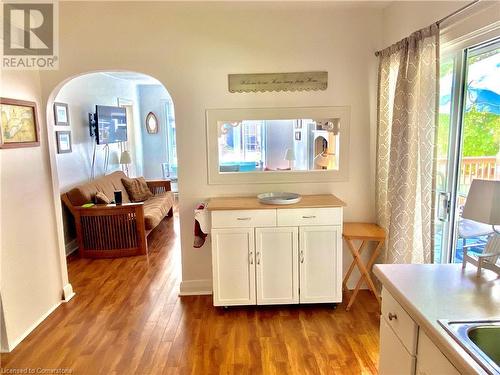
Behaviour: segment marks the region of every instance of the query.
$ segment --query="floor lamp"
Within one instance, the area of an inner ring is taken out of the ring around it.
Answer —
[[[129,169],[128,165],[132,162],[130,153],[128,153],[130,152],[126,150],[122,152],[120,158],[120,164],[125,166],[125,172],[128,177],[129,175]]]

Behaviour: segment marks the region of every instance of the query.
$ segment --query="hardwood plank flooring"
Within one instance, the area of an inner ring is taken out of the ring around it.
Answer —
[[[345,303],[335,310],[330,306],[318,305],[238,307],[225,310],[212,307],[211,296],[177,297],[180,275],[180,243],[177,217],[163,221],[149,237],[149,256],[106,260],[70,259],[68,264],[70,280],[77,294],[69,303],[63,304],[41,324],[11,353],[1,355],[1,368],[67,368],[74,374],[94,375],[160,374],[377,374],[379,344],[378,340],[379,313],[376,299],[367,291],[362,291],[349,313],[345,311]]]

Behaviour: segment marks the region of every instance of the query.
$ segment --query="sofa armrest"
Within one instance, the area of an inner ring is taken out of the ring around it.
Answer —
[[[72,208],[81,216],[89,216],[112,215],[120,215],[129,212],[133,212],[140,211],[144,212],[143,208],[144,204],[143,202],[138,202],[134,203],[125,203],[120,205],[112,204],[97,204],[90,207],[86,207],[80,206]]]
[[[147,181],[146,181],[149,188],[154,195],[156,195],[164,192],[171,191],[171,184],[170,180],[149,180]]]
[[[80,251],[82,257],[108,257],[147,254],[147,247],[143,203],[129,203],[121,205],[96,205],[87,208],[81,207],[75,207],[75,220]]]

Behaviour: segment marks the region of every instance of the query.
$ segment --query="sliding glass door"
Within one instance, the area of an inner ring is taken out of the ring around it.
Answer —
[[[477,254],[482,252],[488,236],[492,234],[492,226],[462,218],[462,212],[472,180],[477,179],[500,180],[500,40],[495,40],[462,50],[447,56],[442,56],[440,73],[440,102],[437,138],[435,232],[434,263],[461,262],[464,245]]]

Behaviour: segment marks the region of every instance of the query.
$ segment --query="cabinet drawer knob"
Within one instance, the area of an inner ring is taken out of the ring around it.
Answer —
[[[238,217],[237,220],[242,221],[247,221],[252,219],[249,217]]]
[[[389,312],[388,314],[388,318],[390,321],[395,320],[397,320],[397,314],[394,314]]]
[[[252,266],[254,262],[253,257],[253,252],[250,252],[249,255],[249,261]]]
[[[304,254],[302,250],[300,253],[300,262],[303,263],[304,263]]]
[[[256,253],[257,257],[257,265],[260,265],[260,252],[258,252]]]
[[[301,217],[304,219],[313,219],[317,217],[314,215],[305,215]]]

